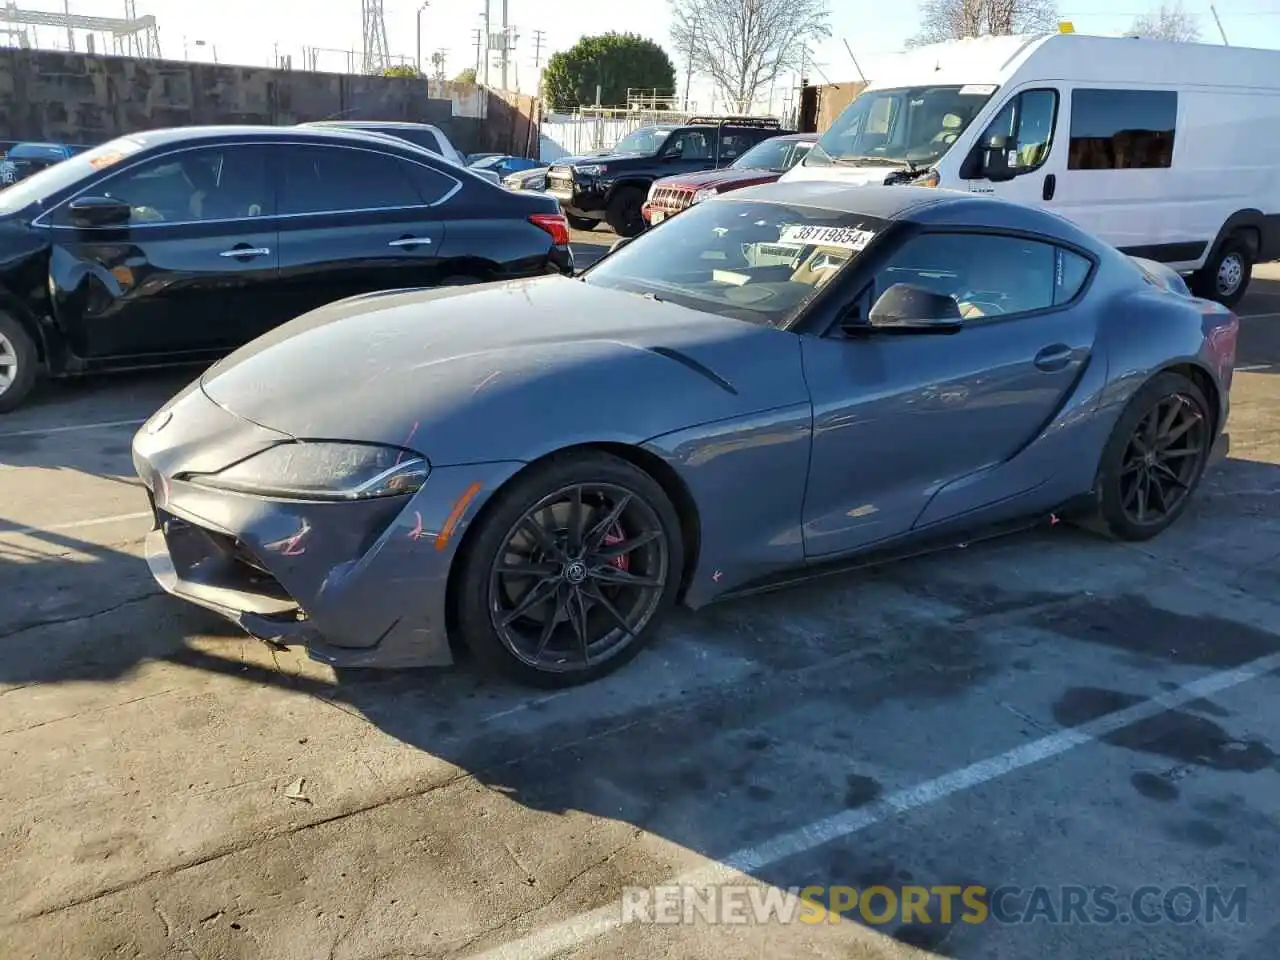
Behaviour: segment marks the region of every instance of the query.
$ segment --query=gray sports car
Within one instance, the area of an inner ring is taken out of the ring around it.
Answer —
[[[691,607],[816,572],[953,544],[977,534],[1060,518],[1081,518],[1121,539],[1141,540],[1159,533],[1182,513],[1208,462],[1222,454],[1239,321],[1227,308],[1197,298],[1164,266],[1130,259],[1054,215],[998,200],[924,188],[785,183],[745,189],[705,203],[615,249],[582,275],[443,289],[389,291],[333,303],[277,329],[218,363],[150,419],[134,439],[135,467],[152,495],[157,523],[147,548],[154,575],[172,593],[219,612],[271,644],[302,645],[336,667],[442,665],[466,649],[478,660],[532,685],[563,686],[604,675],[636,654],[671,604]]]

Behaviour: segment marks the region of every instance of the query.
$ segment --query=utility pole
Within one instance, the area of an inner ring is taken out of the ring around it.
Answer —
[[[67,22],[67,30],[68,52],[75,52],[75,43],[74,32],[71,21],[70,0],[64,0],[64,9]]]
[[[483,0],[484,8],[483,14],[484,32],[484,44],[485,50],[483,68],[483,83],[487,88],[489,85],[491,40],[490,23],[490,0]]]
[[[422,15],[429,5],[429,0],[423,0],[416,12],[416,68],[419,74],[423,75],[422,44]]]
[[[473,31],[473,41],[476,51],[475,76],[478,83],[480,78],[482,51],[482,30],[478,28]]]
[[[508,74],[510,45],[510,29],[508,19],[508,0],[502,0],[502,39],[501,62],[501,77],[502,89],[505,93],[508,89]]]
[[[534,53],[534,67],[536,71],[541,69],[541,51],[544,44],[545,30],[538,29],[534,31],[535,52]]]
[[[1223,28],[1218,14],[1214,5],[1210,5],[1211,12],[1223,41],[1224,46],[1229,46],[1229,42]]]

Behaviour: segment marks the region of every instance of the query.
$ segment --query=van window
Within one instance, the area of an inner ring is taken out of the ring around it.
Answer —
[[[928,166],[939,160],[964,131],[996,90],[990,85],[928,86],[878,90],[862,93],[841,113],[804,160],[805,166],[827,166],[836,163],[858,166]]]
[[[1177,93],[1173,91],[1077,89],[1072,92],[1070,143],[1068,170],[1150,169],[1171,167],[1177,114]]]
[[[1016,150],[1017,160],[1016,172],[1020,174],[1030,172],[1041,166],[1047,158],[1052,145],[1052,137],[1057,113],[1058,95],[1054,89],[1025,90],[1009,101],[984,132],[983,142],[994,136],[1004,136],[1011,150]]]

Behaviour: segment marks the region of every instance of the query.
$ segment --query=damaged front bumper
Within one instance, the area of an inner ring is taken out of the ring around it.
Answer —
[[[433,469],[425,486],[412,496],[345,502],[283,500],[218,490],[174,479],[196,459],[235,460],[249,447],[273,440],[261,428],[228,414],[198,392],[180,405],[195,409],[192,417],[175,408],[172,424],[161,433],[177,438],[166,444],[145,426],[134,440],[134,464],[150,498],[155,524],[146,541],[146,560],[158,584],[170,594],[218,614],[260,640],[281,647],[302,646],[311,658],[338,668],[404,668],[452,664],[446,621],[449,571],[468,522],[489,493],[519,466],[502,464]]]

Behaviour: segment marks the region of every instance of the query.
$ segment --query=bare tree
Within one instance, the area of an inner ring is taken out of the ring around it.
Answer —
[[[1138,35],[1167,41],[1194,42],[1200,40],[1201,34],[1197,19],[1194,14],[1188,12],[1179,0],[1170,3],[1163,3],[1157,8],[1135,19],[1130,32]]]
[[[1055,0],[922,0],[920,7],[921,30],[907,42],[912,46],[966,37],[1053,32],[1056,28],[1058,20]]]
[[[745,113],[762,90],[768,89],[784,71],[797,68],[803,59],[806,42],[830,36],[828,0],[672,0],[671,36],[675,49],[697,70],[708,75],[732,108]]]

